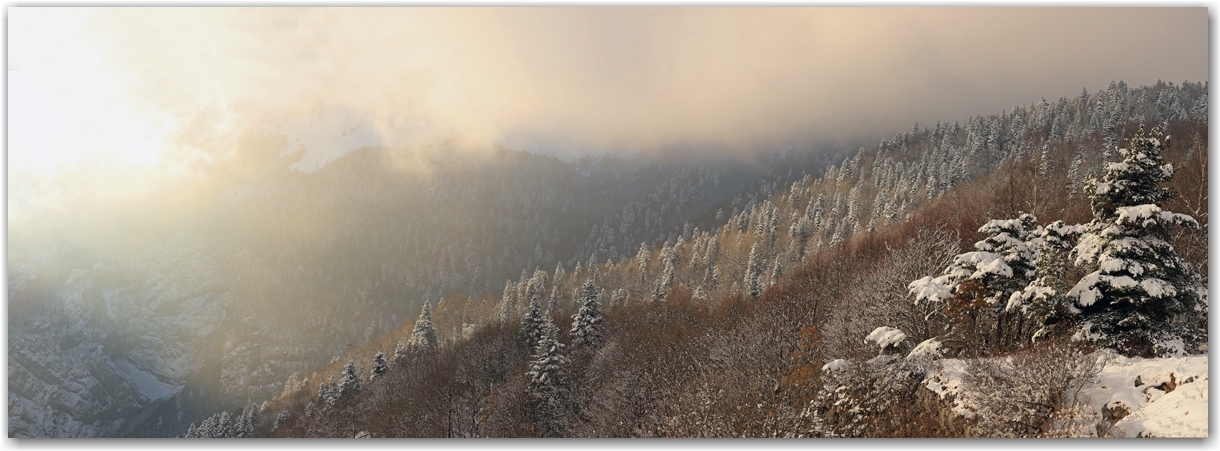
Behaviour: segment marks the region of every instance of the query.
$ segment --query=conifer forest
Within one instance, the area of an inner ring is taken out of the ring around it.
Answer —
[[[1206,8],[575,8],[163,8],[9,8],[7,322],[8,437],[284,438],[671,437],[877,438],[1208,437],[1209,151]],[[1023,39],[1003,32],[1034,22],[1048,35]]]

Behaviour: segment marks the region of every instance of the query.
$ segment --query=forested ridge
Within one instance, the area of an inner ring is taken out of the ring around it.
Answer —
[[[658,437],[802,437],[1119,436],[1138,406],[1106,404],[1099,412],[1081,394],[1112,362],[1207,352],[1207,84],[1165,83],[1133,89],[1116,82],[1106,90],[972,118],[965,124],[920,125],[795,180],[772,176],[753,188],[716,191],[722,172],[691,168],[598,220],[589,235],[550,234],[536,222],[508,223],[510,229],[538,233],[533,257],[509,251],[529,247],[530,238],[487,259],[516,267],[502,284],[494,273],[420,295],[390,284],[381,301],[424,307],[420,316],[335,356],[330,365],[295,373],[271,396],[236,414],[221,413],[191,427],[188,436],[458,437],[631,436]],[[423,280],[473,278],[438,248]],[[584,203],[578,190],[569,198],[540,198],[562,210]],[[1156,386],[1163,394],[1186,382],[1173,378]],[[396,254],[399,250],[368,242],[368,252]],[[365,258],[353,247],[346,264],[359,265]],[[457,205],[489,194],[473,193]],[[454,178],[451,193],[466,185]]]
[[[588,156],[575,161],[502,149],[481,156],[441,151],[410,156],[427,161],[427,174],[400,171],[391,164],[399,149],[360,148],[309,174],[288,169],[300,154],[285,151],[282,137],[248,137],[242,143],[256,163],[221,175],[190,209],[171,205],[135,205],[130,218],[97,221],[86,212],[61,212],[55,221],[10,229],[10,436],[882,436],[1035,435],[1028,429],[984,429],[956,413],[960,402],[926,388],[950,360],[984,366],[997,356],[1031,356],[1031,361],[1075,361],[1098,353],[1077,346],[1123,347],[1072,339],[1082,321],[1039,306],[1038,286],[1074,287],[1097,263],[1058,260],[1067,277],[1059,283],[1032,284],[1043,278],[937,279],[969,252],[1007,253],[1034,269],[1047,229],[1062,230],[1064,243],[1076,244],[1093,230],[1096,185],[1144,125],[1144,138],[1162,132],[1160,155],[1176,169],[1164,185],[1177,196],[1153,195],[1162,210],[1186,214],[1199,225],[1173,216],[1157,231],[1185,262],[1176,282],[1207,285],[1207,83],[1130,88],[1120,82],[1100,92],[1033,104],[959,123],[922,124],[869,146],[813,146],[748,156],[698,150]],[[1017,219],[1011,234],[1026,250],[976,249],[976,243],[1004,235],[993,219]],[[999,301],[991,285],[1028,295],[1026,305]],[[1173,351],[1150,343],[1121,351],[1134,355]],[[1182,353],[1208,342],[1180,335]],[[143,221],[146,207],[171,212]],[[919,349],[925,360],[893,360]],[[970,383],[997,386],[1010,380],[995,378]],[[924,279],[924,298],[910,284]]]

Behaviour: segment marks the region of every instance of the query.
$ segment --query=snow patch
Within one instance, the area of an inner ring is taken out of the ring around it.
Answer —
[[[1129,414],[1115,424],[1111,434],[1122,437],[1208,437],[1208,355],[1147,359],[1116,356],[1103,369],[1096,383],[1085,389],[1083,394],[1088,395],[1096,412],[1108,407],[1128,409]]]
[[[920,358],[933,359],[941,357],[943,353],[942,344],[939,340],[933,338],[924,341],[915,346],[909,354],[908,353],[907,359],[918,359]]]
[[[880,348],[884,349],[890,346],[896,346],[906,339],[907,335],[899,329],[887,326],[883,326],[875,329],[867,335],[866,340],[877,344]]]
[[[172,396],[181,390],[183,386],[170,384],[163,382],[155,376],[139,369],[126,359],[115,359],[113,362],[118,369],[136,386],[138,390],[150,400],[164,399]]]
[[[849,366],[849,361],[845,359],[837,359],[825,364],[822,368],[822,372],[830,372],[839,371],[845,369]]]

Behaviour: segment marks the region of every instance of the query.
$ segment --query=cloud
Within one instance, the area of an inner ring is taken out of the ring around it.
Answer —
[[[1082,86],[1094,91],[1120,79],[1133,86],[1162,80],[1205,80],[1208,73],[1207,9],[1203,8],[273,8],[107,8],[93,13],[90,31],[105,42],[107,63],[126,80],[130,101],[177,124],[167,143],[168,159],[186,165],[230,157],[242,133],[254,130],[291,130],[313,166],[361,145],[400,147],[442,143],[472,150],[504,145],[560,153],[577,153],[621,147],[653,149],[699,145],[744,149],[806,143],[812,140],[886,136],[911,125],[991,113],[1039,99],[1078,94]]]

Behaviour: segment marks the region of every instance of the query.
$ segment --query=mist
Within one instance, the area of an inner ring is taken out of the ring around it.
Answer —
[[[971,115],[996,113],[1016,105],[1103,89],[1117,79],[1133,85],[1208,79],[1208,19],[1205,8],[205,8],[137,8],[71,9],[14,8],[10,20],[10,176],[37,181],[13,191],[33,194],[73,170],[81,192],[124,194],[149,189],[171,178],[207,177],[213,167],[241,162],[239,141],[253,134],[280,134],[288,140],[282,152],[303,151],[292,168],[310,171],[362,145],[395,148],[441,147],[476,154],[500,147],[568,157],[626,149],[660,152],[674,148],[707,148],[749,153],[824,140],[874,140],[922,123],[964,121]],[[421,165],[418,158],[403,157],[391,163],[403,169]]]

